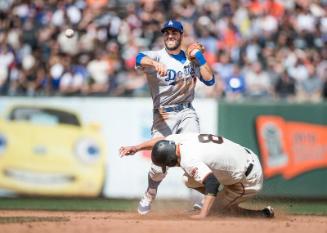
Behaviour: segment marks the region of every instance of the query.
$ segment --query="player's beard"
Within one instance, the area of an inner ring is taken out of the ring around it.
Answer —
[[[177,39],[175,45],[173,46],[169,46],[166,40],[165,43],[164,41],[166,49],[170,51],[173,51],[179,48],[181,45],[182,38],[178,38],[180,39]]]

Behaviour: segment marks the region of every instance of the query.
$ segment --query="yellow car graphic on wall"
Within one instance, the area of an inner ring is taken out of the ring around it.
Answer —
[[[82,125],[77,114],[69,111],[50,107],[26,106],[13,106],[4,120],[0,119],[0,189],[6,190],[17,194],[26,195],[67,196],[97,196],[101,194],[104,185],[105,175],[105,162],[106,152],[104,139],[95,125]]]

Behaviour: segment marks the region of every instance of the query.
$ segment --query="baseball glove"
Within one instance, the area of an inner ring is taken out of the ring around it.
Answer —
[[[204,46],[201,44],[197,42],[193,42],[195,43],[192,43],[187,47],[186,52],[186,57],[191,61],[195,61],[195,53],[199,51],[201,51],[203,53],[205,50]]]

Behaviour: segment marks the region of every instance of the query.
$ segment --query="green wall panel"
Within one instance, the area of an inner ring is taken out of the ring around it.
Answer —
[[[218,102],[218,133],[251,149],[259,155],[259,151],[256,133],[255,122],[256,117],[260,115],[277,115],[282,117],[288,121],[297,121],[325,125],[327,125],[327,103],[315,104],[310,103],[298,104],[292,104],[276,102],[271,102],[265,103],[261,102],[257,103],[236,103]],[[285,180],[282,176],[276,176],[266,180],[261,194],[265,196],[305,197],[320,198],[327,198],[327,168],[319,169],[304,173],[289,180]]]

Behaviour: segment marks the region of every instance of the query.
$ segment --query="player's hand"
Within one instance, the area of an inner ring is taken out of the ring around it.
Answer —
[[[197,42],[193,43],[192,43],[187,47],[186,51],[186,55],[188,59],[188,60],[193,61],[195,60],[195,54],[200,51],[201,52],[203,53],[205,50],[204,46],[201,44]]]
[[[119,150],[120,157],[129,156],[129,155],[133,155],[138,151],[136,147],[137,146],[122,146]]]
[[[160,76],[165,76],[167,74],[167,70],[164,64],[154,61],[153,62],[153,66],[157,72]]]

